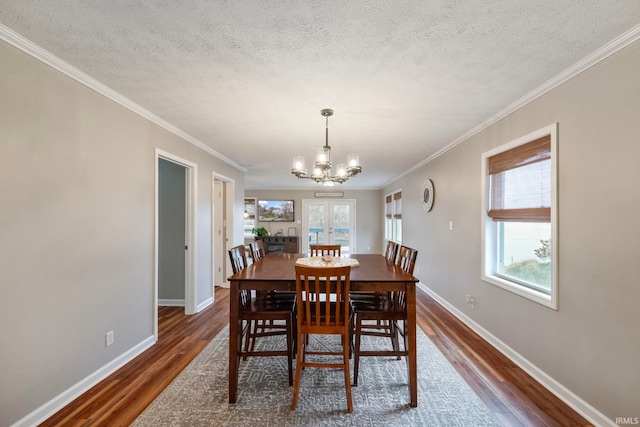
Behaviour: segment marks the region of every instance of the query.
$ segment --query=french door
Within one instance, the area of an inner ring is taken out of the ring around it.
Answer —
[[[356,204],[355,200],[335,199],[320,200],[316,199],[302,199],[302,206],[303,216],[301,249],[303,253],[309,253],[309,244],[341,244],[341,254],[356,253],[355,242],[356,242],[355,229],[355,210]]]

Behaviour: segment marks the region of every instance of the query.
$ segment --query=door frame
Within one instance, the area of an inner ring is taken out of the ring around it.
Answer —
[[[231,266],[227,253],[234,245],[235,190],[235,182],[232,178],[213,172],[212,177],[211,236],[211,256],[212,260],[211,265],[211,280],[212,294],[215,300],[215,289],[216,269],[221,268],[220,274],[223,280],[219,285],[225,287],[229,287],[229,282],[225,279],[232,274],[226,274],[231,271]],[[213,205],[216,199],[215,193],[215,181],[221,182],[223,190],[223,217],[218,219],[215,215],[215,206]],[[222,237],[223,247],[219,249],[215,244],[215,234],[218,221],[222,221],[221,226],[223,233]]]
[[[309,233],[308,214],[308,206],[316,204],[327,204],[330,221],[329,226],[333,225],[331,222],[331,207],[333,203],[345,202],[342,204],[350,204],[352,210],[350,213],[350,245],[349,249],[350,253],[357,253],[356,248],[356,242],[357,238],[356,233],[357,228],[356,223],[356,219],[357,199],[302,199],[302,215],[301,238],[300,249],[302,253],[309,253],[309,244],[308,237]]]
[[[196,312],[195,286],[197,273],[196,264],[197,242],[196,238],[197,228],[197,164],[155,147],[154,159],[155,185],[154,218],[154,280],[153,297],[153,324],[155,340],[158,341],[158,266],[159,218],[159,160],[163,159],[185,167],[186,171],[186,199],[185,203],[186,215],[186,230],[185,271],[185,314],[190,315]]]

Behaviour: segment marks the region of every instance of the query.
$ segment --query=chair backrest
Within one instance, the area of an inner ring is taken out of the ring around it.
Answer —
[[[262,240],[257,240],[249,244],[249,251],[251,258],[255,261],[257,261],[264,257],[266,253],[265,251],[264,244]]]
[[[414,249],[404,246],[400,246],[396,263],[401,269],[411,274],[413,274],[417,257],[418,251]]]
[[[391,241],[387,241],[386,249],[385,250],[385,254],[384,254],[387,260],[392,263],[396,263],[395,262],[397,256],[399,245],[398,243]]]
[[[231,263],[232,269],[234,274],[244,269],[248,264],[246,255],[246,251],[244,245],[240,245],[232,248],[228,251]]]
[[[296,281],[298,327],[305,333],[336,334],[345,333],[345,328],[349,328],[349,318],[350,314],[349,303],[350,279],[351,266],[337,267],[311,267],[295,265]]]
[[[332,245],[310,244],[310,256],[323,256],[327,255],[336,256],[341,256],[341,245]]]

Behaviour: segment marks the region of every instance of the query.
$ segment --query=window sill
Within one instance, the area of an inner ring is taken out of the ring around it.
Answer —
[[[535,290],[511,281],[492,275],[484,275],[480,278],[486,282],[492,284],[508,291],[557,311],[558,307],[557,299],[553,294],[553,290],[551,295],[541,292]]]

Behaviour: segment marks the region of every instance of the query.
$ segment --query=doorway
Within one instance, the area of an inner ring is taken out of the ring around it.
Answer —
[[[212,205],[212,288],[218,286],[229,287],[227,279],[231,274],[231,267],[228,255],[228,250],[234,246],[234,229],[233,225],[234,211],[234,196],[235,188],[234,181],[226,177],[215,174],[213,176]],[[213,288],[211,292],[215,295]]]
[[[187,213],[186,199],[187,169],[182,165],[162,158],[158,158],[158,306],[185,306],[186,272],[186,256],[185,249],[187,245],[186,227]]]
[[[310,199],[302,199],[302,206],[303,215],[301,251],[308,254],[310,244],[340,244],[342,254],[357,253],[356,248],[356,201],[352,199],[328,199],[324,200]]]
[[[155,225],[153,319],[154,335],[158,340],[158,308],[160,296],[160,276],[165,288],[165,279],[179,282],[184,290],[184,310],[187,315],[194,314],[196,306],[195,298],[196,254],[196,222],[195,215],[197,203],[197,164],[156,148],[155,153]],[[179,231],[171,236],[160,223],[160,216],[166,216],[166,212],[161,214],[161,192],[165,192],[167,186],[173,187],[172,194],[180,200],[173,205],[174,214],[181,211],[178,217],[183,219],[183,223],[179,225],[180,219],[174,219],[170,222],[184,231]],[[173,241],[170,245],[178,263],[167,265],[167,257],[160,253],[161,240],[163,244],[169,241]],[[178,269],[173,276],[166,276],[166,271],[172,268]],[[182,298],[174,298],[180,302],[182,304]],[[184,191],[177,191],[182,186]],[[179,303],[175,300],[173,306]],[[166,173],[169,169],[173,172]],[[173,292],[177,292],[175,286]],[[161,184],[161,173],[163,176]],[[161,185],[166,188],[161,189]]]

